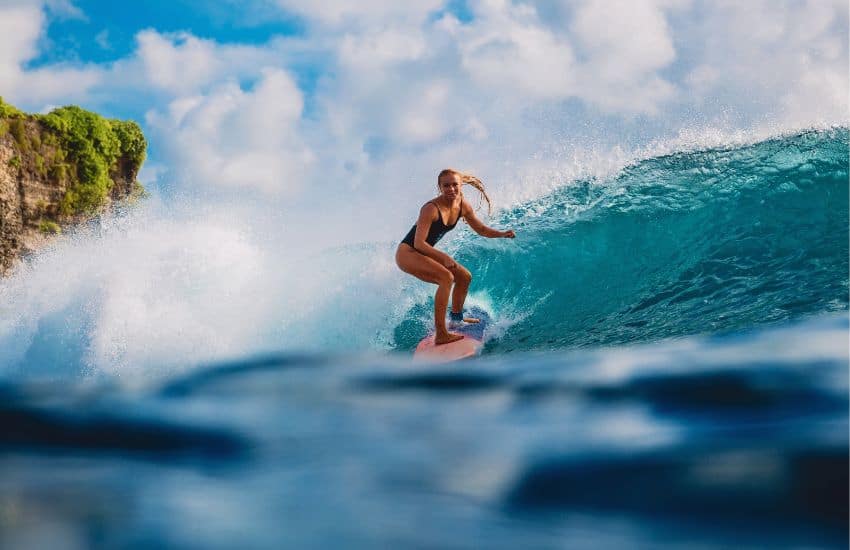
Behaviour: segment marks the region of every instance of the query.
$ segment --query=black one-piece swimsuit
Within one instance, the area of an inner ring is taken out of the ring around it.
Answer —
[[[441,211],[433,201],[428,201],[435,205],[438,209],[439,219],[431,224],[428,235],[425,240],[429,244],[433,246],[449,231],[455,228],[461,216],[460,213],[452,226],[448,226],[444,223]],[[409,245],[415,249],[414,242],[416,228],[416,223],[413,226],[401,242]]]

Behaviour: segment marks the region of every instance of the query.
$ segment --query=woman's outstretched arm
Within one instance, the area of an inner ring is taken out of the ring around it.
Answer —
[[[469,203],[464,198],[462,205],[462,213],[469,226],[478,234],[489,238],[515,238],[515,234],[513,230],[502,231],[491,228],[487,226],[478,219]]]

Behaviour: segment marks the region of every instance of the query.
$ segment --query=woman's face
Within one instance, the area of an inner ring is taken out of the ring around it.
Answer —
[[[447,200],[452,201],[460,195],[461,181],[460,176],[456,174],[449,174],[440,178],[439,183],[440,192]]]

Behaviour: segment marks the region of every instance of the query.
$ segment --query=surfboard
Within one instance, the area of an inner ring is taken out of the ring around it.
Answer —
[[[465,337],[449,344],[434,345],[434,333],[430,334],[420,341],[414,353],[414,358],[435,362],[448,362],[476,356],[480,354],[484,344],[484,335],[491,321],[490,317],[487,312],[476,306],[474,306],[465,312],[467,317],[474,317],[480,319],[480,323],[465,323],[448,325],[450,332],[461,334]]]

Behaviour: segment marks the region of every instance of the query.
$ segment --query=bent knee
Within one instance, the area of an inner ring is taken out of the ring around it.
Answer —
[[[453,284],[455,280],[455,276],[449,270],[445,269],[439,273],[437,279],[437,283],[442,286],[445,285],[449,285]]]
[[[455,269],[454,277],[455,281],[461,283],[470,283],[472,279],[472,275],[470,271],[463,267],[459,267],[456,271]]]

